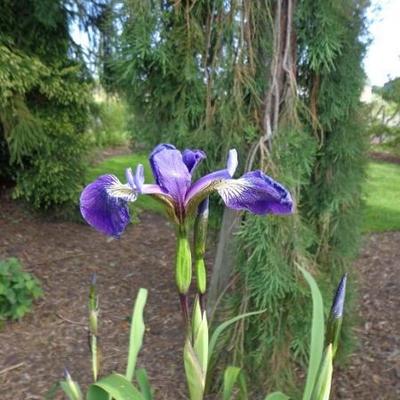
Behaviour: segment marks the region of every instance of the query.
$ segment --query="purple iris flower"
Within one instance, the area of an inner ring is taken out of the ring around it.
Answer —
[[[164,203],[168,213],[177,224],[183,224],[185,219],[195,214],[200,203],[214,191],[218,192],[227,207],[237,210],[247,210],[255,214],[263,215],[268,214],[288,214],[293,212],[293,202],[289,192],[280,184],[269,177],[259,170],[246,173],[238,179],[233,178],[238,163],[236,150],[230,150],[228,157],[226,168],[208,174],[192,183],[192,176],[197,166],[206,156],[203,151],[186,149],[182,152],[178,150],[172,144],[160,144],[151,153],[149,159],[156,184],[144,184],[143,165],[138,165],[134,175],[129,167],[126,171],[127,183],[121,183],[115,175],[103,175],[86,187],[83,191],[80,198],[80,209],[85,220],[94,228],[107,235],[119,237],[130,220],[128,203],[136,200],[138,196],[143,194],[152,196]]]

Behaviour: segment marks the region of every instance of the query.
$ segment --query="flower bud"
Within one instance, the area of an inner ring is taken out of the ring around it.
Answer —
[[[207,198],[202,201],[198,208],[198,212],[196,218],[194,228],[194,243],[195,265],[196,277],[198,292],[203,295],[206,291],[206,268],[205,264],[204,259],[206,244],[207,231],[208,223],[209,203],[209,199]]]
[[[332,305],[330,314],[327,322],[326,339],[327,345],[332,344],[332,355],[334,359],[337,351],[342,323],[345,297],[347,278],[347,273],[341,279],[337,288],[335,296]]]
[[[69,395],[69,397],[75,400],[82,400],[83,396],[79,386],[77,382],[74,381],[69,373],[69,372],[65,367],[64,372],[65,381],[61,382],[61,386],[65,392]]]
[[[176,263],[176,282],[178,290],[180,294],[186,294],[188,291],[191,283],[192,275],[192,266],[191,253],[189,241],[184,227],[180,227],[179,230],[177,240]]]

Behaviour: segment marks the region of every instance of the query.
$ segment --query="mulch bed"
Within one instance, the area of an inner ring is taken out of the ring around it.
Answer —
[[[183,384],[181,363],[182,347],[181,320],[173,282],[172,263],[174,250],[173,229],[160,215],[140,214],[140,224],[130,225],[125,235],[119,240],[110,241],[85,225],[71,222],[50,222],[29,212],[22,206],[10,200],[6,193],[0,196],[0,258],[15,256],[22,261],[26,269],[34,273],[41,280],[46,296],[35,304],[34,311],[19,322],[7,323],[0,333],[0,391],[2,400],[24,400],[43,399],[49,388],[62,377],[64,366],[85,387],[90,381],[90,368],[86,326],[88,285],[92,274],[97,272],[101,311],[101,332],[105,372],[125,371],[129,327],[127,319],[131,312],[134,298],[139,287],[149,288],[149,296],[145,314],[146,330],[144,346],[139,359],[139,365],[147,368],[157,399],[184,400],[186,390]],[[400,346],[399,295],[400,232],[371,235],[366,239],[363,252],[356,264],[360,277],[361,312],[362,324],[358,331],[360,342],[359,349],[351,356],[347,368],[337,372],[335,382],[337,399],[389,400],[400,399]],[[60,392],[56,398],[63,399]]]
[[[162,217],[150,214],[140,215],[140,224],[130,225],[122,239],[110,241],[86,225],[66,222],[47,222],[42,218],[32,215],[3,195],[0,199],[0,258],[14,256],[20,259],[27,270],[34,273],[40,280],[46,296],[36,304],[33,312],[18,322],[8,323],[0,332],[0,391],[2,400],[17,400],[42,399],[52,384],[62,378],[64,366],[68,368],[72,376],[85,386],[90,382],[90,360],[86,327],[88,286],[93,272],[97,273],[101,312],[100,333],[102,341],[104,372],[118,371],[125,373],[129,327],[128,318],[131,314],[134,299],[139,288],[144,287],[150,289],[145,313],[146,331],[144,345],[138,362],[139,366],[146,367],[160,399],[174,399],[183,398],[184,387],[181,383],[181,347],[183,339],[181,333],[181,319],[175,290],[171,264],[175,248],[172,228]],[[1,374],[6,367],[17,367]]]
[[[376,160],[376,161],[380,161],[398,164],[400,164],[400,157],[394,154],[389,153],[385,152],[370,152],[369,155],[370,158]]]
[[[378,234],[372,234],[366,237],[361,255],[355,264],[355,268],[359,273],[359,314],[361,318],[361,323],[356,332],[359,340],[358,349],[351,357],[346,368],[338,372],[336,381],[337,393],[337,399],[347,399],[396,400],[400,399],[400,284],[399,276],[400,268],[400,232],[389,232]]]

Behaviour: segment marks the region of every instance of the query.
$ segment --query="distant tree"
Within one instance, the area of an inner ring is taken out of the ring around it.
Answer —
[[[372,141],[377,139],[380,143],[396,150],[400,150],[400,77],[398,78],[392,79],[385,83],[383,87],[373,87],[373,92],[375,96],[370,104],[367,105],[369,114],[368,127],[368,131]]]

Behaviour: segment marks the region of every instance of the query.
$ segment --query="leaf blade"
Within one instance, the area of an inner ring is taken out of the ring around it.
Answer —
[[[299,265],[296,265],[302,273],[310,288],[313,302],[313,313],[311,331],[310,356],[306,382],[303,395],[303,400],[310,400],[312,392],[314,387],[321,362],[323,351],[324,341],[325,335],[324,322],[323,303],[321,293],[315,280],[310,273]]]
[[[110,396],[110,398],[117,400],[146,400],[142,395],[124,375],[114,373],[98,381],[90,386],[87,395],[87,400],[108,400]]]
[[[228,366],[225,371],[224,373],[223,392],[223,400],[230,400],[233,390],[235,384],[239,376],[241,369],[237,367],[232,366]]]
[[[140,288],[136,298],[133,310],[131,326],[130,331],[130,335],[128,355],[128,360],[126,372],[126,378],[130,381],[132,381],[134,374],[138,354],[142,346],[145,327],[143,319],[143,314],[145,303],[146,305],[148,291],[146,289]]]

